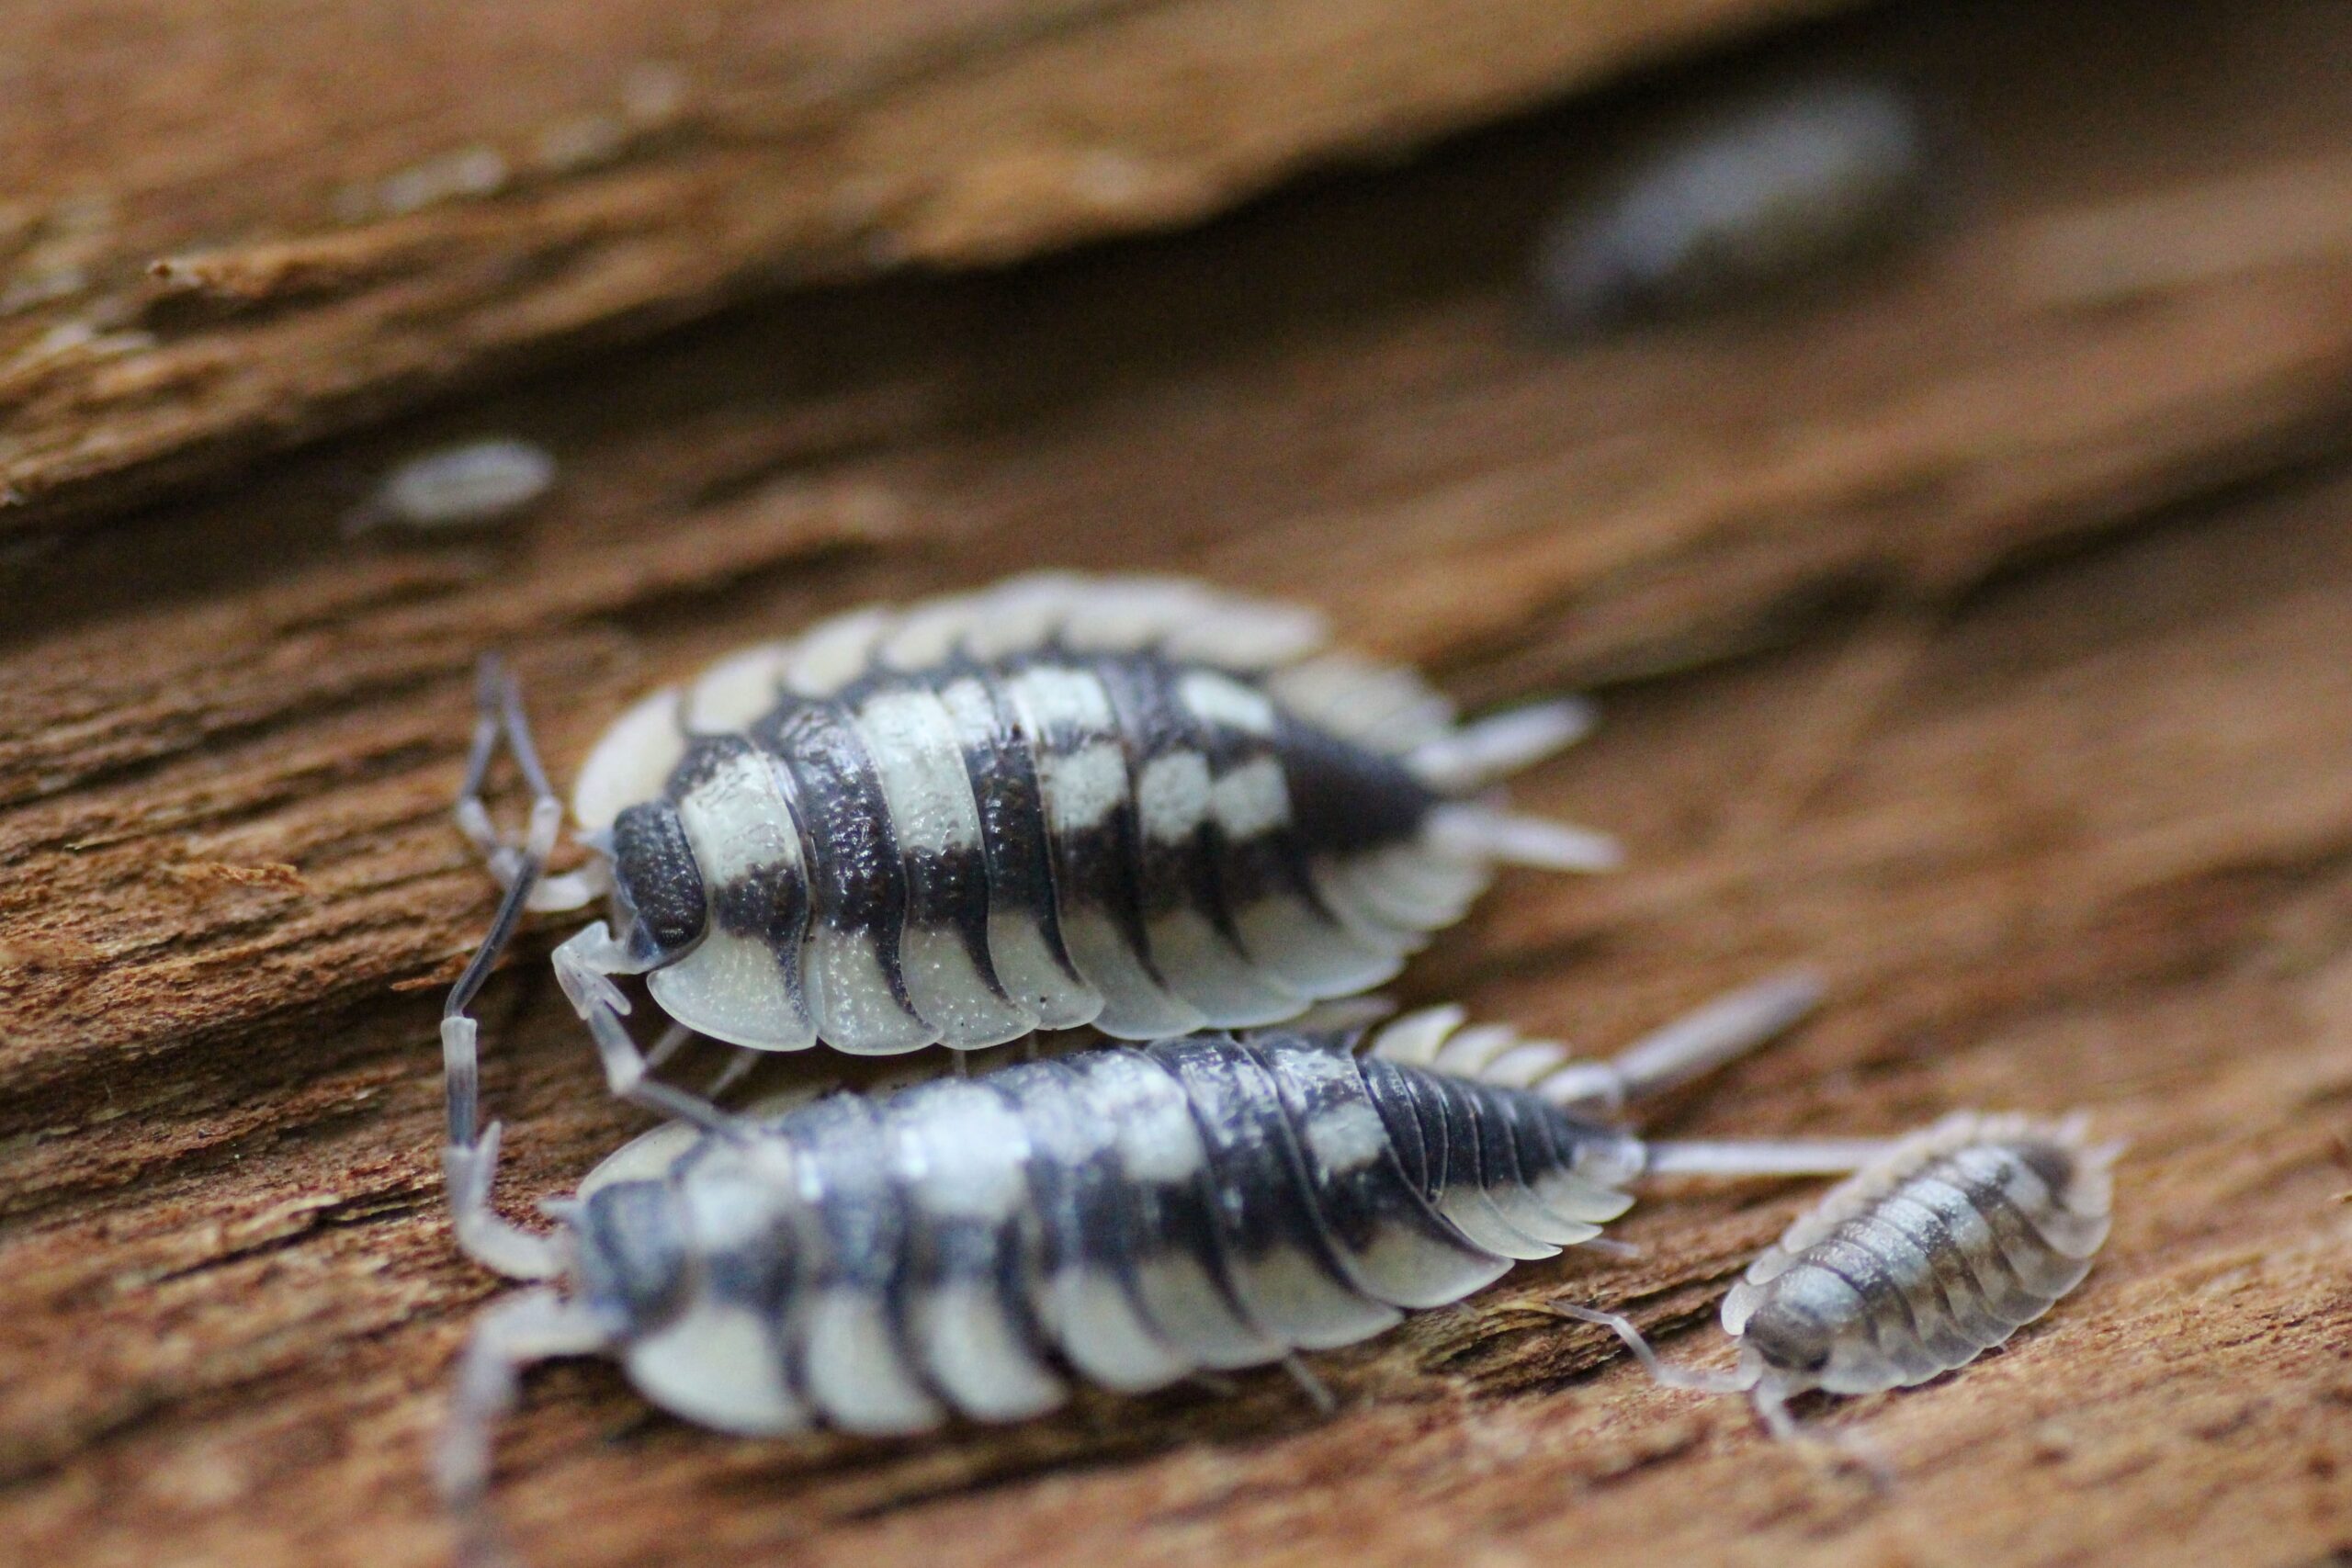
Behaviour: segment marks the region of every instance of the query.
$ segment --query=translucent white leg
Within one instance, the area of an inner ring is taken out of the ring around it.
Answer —
[[[510,888],[522,872],[527,851],[508,841],[492,821],[483,794],[502,739],[506,740],[533,795],[535,826],[540,804],[556,798],[536,749],[517,687],[494,656],[486,656],[480,666],[477,685],[477,712],[466,773],[455,808],[456,823],[482,855],[491,873],[502,888]],[[601,863],[559,876],[545,876],[545,852],[537,856],[539,886],[528,895],[528,908],[538,912],[580,909],[610,890],[609,867]],[[559,800],[554,808],[560,827],[562,809]]]
[[[1322,1416],[1328,1417],[1339,1410],[1339,1402],[1327,1384],[1295,1353],[1282,1358],[1281,1365]]]
[[[497,1421],[513,1406],[523,1367],[553,1357],[595,1353],[609,1347],[610,1337],[585,1310],[548,1289],[533,1289],[502,1302],[482,1314],[463,1355],[448,1416],[434,1458],[437,1488],[455,1519],[459,1537],[458,1562],[466,1568],[482,1568],[503,1559],[485,1506],[490,1473],[492,1439]]]
[[[705,1088],[705,1098],[715,1103],[746,1076],[768,1054],[746,1047],[736,1047],[731,1052],[726,1064]]]
[[[732,1119],[707,1100],[647,1077],[648,1061],[622,1021],[631,1006],[609,976],[630,972],[628,957],[613,941],[605,922],[597,920],[559,946],[551,957],[559,984],[595,1040],[612,1092],[618,1098],[668,1118],[715,1130],[728,1130]]]
[[[472,1145],[444,1147],[445,1186],[452,1210],[452,1228],[458,1246],[469,1258],[497,1273],[514,1279],[542,1280],[556,1278],[564,1269],[563,1252],[552,1238],[514,1225],[497,1214],[491,1200],[503,1126],[493,1121]]]
[[[446,999],[441,1029],[445,1074],[445,1182],[460,1247],[490,1268],[529,1279],[551,1273],[546,1241],[500,1221],[489,1204],[497,1151],[496,1129],[486,1138],[479,1134],[478,1026],[467,1011],[509,943],[531,899],[560,828],[563,808],[549,788],[532,745],[515,689],[493,660],[484,660],[478,690],[477,721],[458,809],[458,823],[478,842],[494,846],[491,863],[505,887],[489,931]],[[525,839],[519,846],[498,842],[480,794],[502,733],[508,737],[535,797]]]
[[[650,1050],[645,1054],[645,1067],[648,1072],[657,1071],[689,1041],[694,1038],[694,1032],[684,1025],[673,1021],[666,1027]]]
[[[1876,1491],[1890,1490],[1899,1478],[1881,1450],[1858,1432],[1838,1432],[1825,1436],[1802,1427],[1788,1409],[1786,1401],[1792,1393],[1804,1392],[1767,1377],[1755,1383],[1751,1399],[1757,1414],[1775,1440],[1795,1445],[1804,1455],[1835,1469],[1850,1469],[1861,1474]]]
[[[1754,1375],[1678,1366],[1662,1361],[1634,1323],[1623,1315],[1557,1298],[1544,1303],[1545,1309],[1560,1316],[1609,1328],[1614,1332],[1654,1380],[1665,1386],[1711,1394],[1741,1393],[1758,1386]]]

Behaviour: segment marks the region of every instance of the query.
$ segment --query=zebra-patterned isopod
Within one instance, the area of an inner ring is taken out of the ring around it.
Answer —
[[[526,899],[532,908],[578,908],[608,892],[613,913],[560,945],[553,960],[563,988],[595,1033],[616,1089],[667,1113],[708,1122],[708,1109],[646,1077],[612,976],[638,974],[678,1028],[758,1051],[908,1052],[937,1042],[962,1050],[1084,1023],[1130,1040],[1269,1023],[1379,983],[1482,890],[1498,861],[1589,871],[1614,863],[1614,844],[1591,831],[1508,814],[1490,797],[1494,780],[1576,739],[1589,721],[1581,703],[1548,703],[1461,727],[1450,705],[1410,672],[1327,651],[1317,616],[1172,581],[1053,574],[898,610],[865,610],[724,660],[686,685],[656,693],[616,720],[579,769],[571,810],[594,861],[582,874],[540,878],[563,817],[532,750],[514,688],[491,676],[458,816],[509,889],[507,905],[445,1012],[444,1048],[470,1065],[475,1028],[464,1011]],[[539,795],[526,844],[502,843],[479,795],[502,733]],[[453,1145],[472,1122],[469,1065],[453,1106]]]
[[[1354,1036],[1279,1030],[1093,1049],[878,1095],[839,1094],[768,1117],[656,1129],[594,1169],[546,1237],[505,1224],[488,1206],[494,1129],[473,1185],[457,1193],[459,1240],[475,1258],[511,1275],[560,1281],[522,1292],[486,1314],[467,1357],[441,1480],[460,1506],[478,1502],[486,1479],[488,1432],[525,1363],[557,1355],[611,1354],[645,1397],[684,1418],[729,1432],[786,1434],[822,1424],[870,1434],[927,1431],[953,1416],[1011,1422],[1059,1405],[1073,1377],[1125,1392],[1158,1388],[1200,1371],[1258,1365],[1376,1336],[1410,1310],[1454,1303],[1525,1260],[1592,1238],[1632,1201],[1622,1189],[1657,1156],[1724,1174],[1851,1171],[1884,1145],[1650,1145],[1577,1109],[1646,1092],[1761,1043],[1807,1007],[1814,988],[1802,979],[1751,987],[1607,1064],[1563,1064],[1561,1052],[1489,1029],[1466,1038],[1467,1055],[1523,1083],[1483,1081],[1412,1064],[1442,1058],[1461,1018],[1450,1010],[1396,1020],[1357,1055]]]
[[[1808,1389],[1851,1395],[1916,1385],[1971,1361],[2043,1314],[2084,1278],[2109,1229],[2110,1169],[2121,1145],[2088,1144],[2082,1117],[2052,1123],[2016,1115],[1958,1112],[1892,1145],[1884,1155],[1829,1191],[1753,1263],[1722,1303],[1721,1325],[1741,1344],[1736,1370],[1727,1376],[1660,1366],[1629,1324],[1612,1314],[1562,1309],[1615,1328],[1664,1381],[1713,1392],[1751,1392],[1768,1423],[1783,1437],[1792,1431],[1785,1401]]]

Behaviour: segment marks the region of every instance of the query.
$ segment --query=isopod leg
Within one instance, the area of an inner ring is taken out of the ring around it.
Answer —
[[[1801,1426],[1788,1408],[1787,1400],[1794,1391],[1769,1378],[1759,1381],[1751,1391],[1755,1411],[1774,1439],[1795,1446],[1802,1454],[1832,1469],[1849,1468],[1860,1473],[1877,1492],[1890,1490],[1898,1479],[1894,1469],[1877,1447],[1858,1432],[1838,1432],[1825,1436]]]
[[[531,1290],[503,1302],[482,1314],[464,1353],[449,1414],[435,1455],[435,1479],[459,1532],[458,1561],[465,1568],[483,1568],[503,1559],[485,1507],[493,1430],[498,1421],[513,1406],[522,1369],[537,1361],[560,1356],[593,1353],[609,1347],[611,1337],[586,1311],[548,1289]]]
[[[1605,1327],[1616,1335],[1655,1381],[1665,1386],[1713,1394],[1746,1392],[1754,1386],[1754,1379],[1737,1374],[1677,1366],[1662,1361],[1636,1325],[1621,1314],[1555,1298],[1544,1304],[1545,1309],[1560,1316]]]
[[[506,742],[533,796],[533,825],[543,808],[552,808],[560,829],[563,811],[538,756],[517,686],[495,656],[485,656],[478,668],[476,717],[465,776],[456,807],[456,819],[502,887],[513,886],[526,851],[506,841],[490,817],[484,793],[502,738]],[[606,890],[600,866],[556,876],[547,875],[542,853],[538,885],[529,896],[528,908],[542,911],[564,911],[583,908]]]
[[[1339,1401],[1322,1379],[1295,1353],[1283,1356],[1280,1364],[1322,1416],[1329,1417],[1336,1414],[1339,1408]]]
[[[495,1123],[484,1134],[479,1127],[478,1026],[468,1011],[521,919],[560,823],[560,806],[545,795],[534,808],[528,837],[510,863],[511,874],[487,935],[446,999],[440,1032],[444,1055],[447,1125],[444,1156],[445,1180],[457,1240],[465,1253],[496,1271],[524,1278],[548,1278],[560,1269],[549,1242],[501,1220],[491,1204],[500,1133]]]
[[[623,1021],[630,1005],[610,976],[628,972],[626,955],[619,951],[605,923],[598,920],[557,947],[551,958],[560,985],[596,1042],[611,1090],[618,1098],[665,1117],[720,1132],[731,1126],[730,1117],[708,1100],[648,1077],[649,1062]]]

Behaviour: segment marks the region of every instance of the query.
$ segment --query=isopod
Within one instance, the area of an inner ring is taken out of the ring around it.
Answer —
[[[475,1026],[465,1011],[525,908],[577,908],[608,893],[611,913],[558,946],[552,961],[561,987],[594,1034],[616,1092],[668,1116],[711,1124],[709,1104],[646,1075],[688,1031],[754,1051],[909,1052],[939,1042],[960,1051],[1085,1023],[1128,1040],[1264,1024],[1377,984],[1481,890],[1498,861],[1590,871],[1614,863],[1614,843],[1589,830],[1506,813],[1487,793],[1492,781],[1576,739],[1590,720],[1582,703],[1553,702],[1458,726],[1450,705],[1409,672],[1324,651],[1316,616],[1174,581],[1050,574],[899,610],[865,610],[730,657],[628,709],[594,745],[576,777],[571,813],[594,859],[582,873],[541,878],[564,814],[536,756],[513,683],[490,669],[458,817],[508,891],[482,948],[450,994],[442,1030],[452,1074],[453,1187],[473,1128]],[[522,847],[501,841],[480,795],[503,734],[537,797]],[[649,1063],[622,1021],[628,1006],[611,976],[639,974],[673,1026]]]
[[[1555,1303],[1564,1314],[1612,1327],[1660,1381],[1711,1393],[1748,1392],[1776,1436],[1794,1435],[1786,1401],[1807,1389],[1850,1394],[1912,1386],[1966,1364],[2044,1314],[2085,1277],[2110,1226],[2111,1167],[2121,1145],[2088,1144],[2084,1117],[2052,1122],[2017,1115],[1962,1111],[1894,1144],[1883,1156],[1833,1189],[1753,1262],[1722,1303],[1721,1325],[1740,1345],[1737,1367],[1728,1375],[1661,1364],[1632,1324],[1618,1315]]]
[[[526,1364],[560,1355],[612,1355],[645,1398],[690,1421],[733,1433],[782,1435],[822,1425],[869,1434],[926,1432],[954,1416],[1008,1423],[1061,1404],[1073,1378],[1127,1393],[1154,1389],[1202,1371],[1262,1365],[1377,1336],[1408,1311],[1455,1303],[1526,1260],[1593,1238],[1631,1203],[1624,1185],[1653,1168],[1739,1175],[1849,1172],[1883,1152],[1883,1142],[1647,1144],[1586,1109],[1637,1098],[1760,1043],[1811,1006],[1815,987],[1794,976],[1738,991],[1608,1064],[1568,1062],[1563,1051],[1493,1029],[1463,1032],[1453,1010],[1406,1016],[1370,1038],[1283,1029],[1097,1048],[877,1094],[841,1093],[770,1116],[663,1126],[627,1145],[587,1176],[547,1236],[512,1226],[489,1207],[497,1127],[457,1205],[464,1250],[501,1273],[544,1281],[486,1312],[465,1355],[438,1476],[446,1494],[479,1531],[491,1430]],[[1417,1063],[1476,1065],[1514,1081],[1471,1077]]]
[[[427,531],[479,526],[512,516],[538,501],[553,486],[557,474],[557,460],[540,446],[518,439],[500,437],[479,440],[439,448],[401,463],[385,477],[373,495],[345,519],[346,533],[390,525]]]
[[[1920,109],[1905,93],[1882,82],[1812,80],[1711,109],[1681,125],[1623,166],[1605,187],[1571,204],[1551,223],[1540,243],[1535,268],[1539,296],[1548,318],[1563,327],[1591,328],[1635,316],[1664,313],[1797,283],[1891,244],[1915,229],[1930,208],[1931,139]]]

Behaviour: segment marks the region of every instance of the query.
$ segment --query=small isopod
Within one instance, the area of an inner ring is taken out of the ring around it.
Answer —
[[[386,476],[374,494],[346,518],[346,532],[355,533],[379,526],[394,525],[429,531],[476,526],[507,519],[538,501],[554,484],[558,470],[555,458],[541,447],[519,439],[499,436],[439,448],[402,462]]]
[[[1546,228],[1534,268],[1539,296],[1547,317],[1564,328],[1589,329],[1799,284],[1905,238],[1930,209],[1931,140],[1918,106],[1894,86],[1865,80],[1815,80],[1713,109],[1686,122],[1630,161],[1603,187],[1573,203]]]
[[[465,1356],[438,1477],[478,1543],[491,1430],[526,1364],[561,1355],[612,1355],[646,1398],[685,1419],[731,1433],[784,1435],[822,1425],[869,1434],[928,1432],[954,1416],[1000,1423],[1036,1416],[1064,1403],[1072,1379],[1139,1393],[1206,1371],[1261,1365],[1374,1337],[1415,1310],[1457,1302],[1526,1260],[1593,1238],[1632,1202],[1622,1187],[1656,1165],[1730,1176],[1847,1173],[1885,1152],[1883,1142],[1652,1144],[1589,1114],[1589,1107],[1639,1098],[1760,1044],[1810,1008],[1815,986],[1792,976],[1737,991],[1609,1063],[1583,1063],[1495,1027],[1465,1032],[1455,1010],[1402,1017],[1371,1037],[1281,1029],[1099,1048],[877,1094],[841,1093],[775,1114],[655,1129],[605,1159],[567,1201],[545,1206],[560,1227],[545,1236],[502,1221],[489,1204],[496,1126],[457,1202],[458,1243],[476,1260],[510,1276],[544,1281],[486,1312]],[[1501,1075],[1474,1079],[1431,1063]]]
[[[1565,1314],[1612,1327],[1661,1382],[1710,1393],[1747,1392],[1776,1436],[1795,1434],[1785,1402],[1808,1389],[1849,1395],[1912,1386],[1968,1363],[2040,1316],[2083,1280],[2109,1229],[2111,1168],[2122,1145],[2088,1144],[2084,1117],[2050,1123],[2023,1116],[1958,1112],[1895,1144],[1880,1158],[1832,1190],[1751,1265],[1722,1303],[1722,1326],[1741,1344],[1736,1370],[1727,1374],[1662,1365],[1634,1326],[1620,1315],[1555,1303]]]
[[[688,1031],[751,1050],[895,1055],[939,1043],[960,1051],[1090,1023],[1114,1038],[1148,1039],[1274,1022],[1385,981],[1432,931],[1456,920],[1500,862],[1591,871],[1615,863],[1614,842],[1583,829],[1509,814],[1492,796],[1495,781],[1581,736],[1590,714],[1576,701],[1539,705],[1461,726],[1450,704],[1409,672],[1326,651],[1317,616],[1171,580],[1042,574],[904,609],[865,609],[735,655],[630,708],[596,742],[576,776],[571,812],[592,859],[583,872],[542,879],[564,813],[536,758],[514,686],[490,669],[458,818],[509,891],[482,949],[449,996],[442,1038],[458,1073],[450,1157],[462,1166],[471,1131],[475,1026],[465,1011],[525,907],[571,910],[608,894],[610,912],[555,950],[557,978],[594,1036],[616,1091],[665,1115],[711,1124],[709,1104],[646,1075]],[[537,795],[525,844],[502,841],[480,797],[502,735]],[[648,1060],[628,1032],[616,976],[639,976],[673,1026]]]

